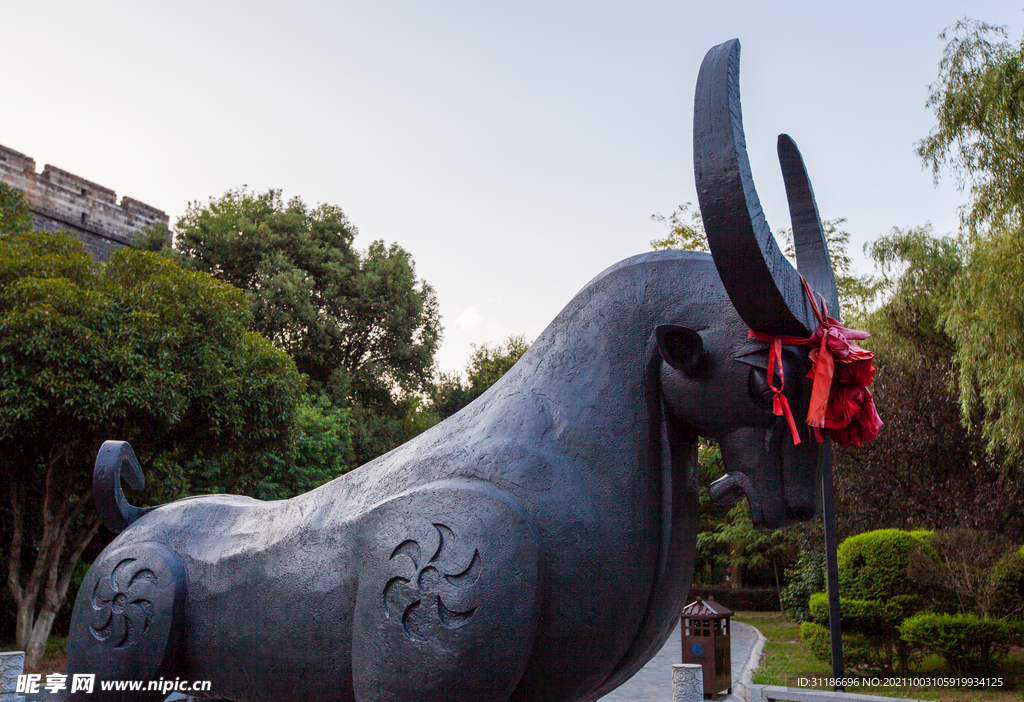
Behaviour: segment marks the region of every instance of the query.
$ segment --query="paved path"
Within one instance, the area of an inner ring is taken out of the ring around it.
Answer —
[[[673,664],[681,662],[681,651],[680,630],[677,626],[660,652],[627,682],[609,694],[601,698],[601,702],[669,702],[672,698],[671,668]],[[747,624],[733,620],[731,624],[731,665],[733,685],[733,695],[718,697],[720,702],[743,702],[745,686],[749,684],[749,675],[757,665],[763,643],[763,637],[758,630]],[[747,680],[743,681],[743,674],[747,672]]]

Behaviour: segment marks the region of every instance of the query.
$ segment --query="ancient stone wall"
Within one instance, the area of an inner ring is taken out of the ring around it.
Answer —
[[[47,164],[41,173],[37,173],[35,160],[21,153],[0,145],[0,181],[24,191],[29,202],[34,226],[38,229],[75,232],[96,259],[107,260],[114,249],[123,246],[130,246],[143,227],[160,223],[168,225],[169,216],[162,211],[126,196],[118,204],[115,191],[99,185]]]

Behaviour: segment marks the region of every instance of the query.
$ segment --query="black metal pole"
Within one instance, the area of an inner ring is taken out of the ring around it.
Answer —
[[[842,682],[844,674],[840,620],[840,604],[839,600],[836,525],[830,439],[826,438],[819,447],[818,460],[821,476],[826,562],[827,587],[829,610],[829,622],[832,670],[835,684],[834,691],[845,691]]]

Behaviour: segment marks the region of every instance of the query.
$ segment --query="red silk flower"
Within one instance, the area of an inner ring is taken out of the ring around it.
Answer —
[[[874,369],[872,361],[875,354],[850,342],[868,338],[868,332],[847,329],[828,315],[823,298],[820,310],[808,285],[801,275],[802,284],[820,324],[810,338],[763,334],[750,330],[749,335],[769,344],[768,382],[775,394],[773,401],[773,414],[786,417],[795,445],[801,442],[788,402],[783,393],[784,383],[781,360],[781,345],[812,345],[809,355],[812,366],[806,377],[811,379],[812,389],[806,424],[813,427],[818,441],[822,441],[820,430],[841,445],[854,444],[859,447],[866,441],[874,440],[882,423],[867,386],[873,381]],[[777,389],[773,384],[775,362],[778,362],[780,384]]]
[[[876,410],[871,393],[866,387],[854,385],[841,385],[832,389],[826,411],[824,427],[825,434],[841,445],[853,444],[859,447],[866,441],[875,440],[882,422]]]

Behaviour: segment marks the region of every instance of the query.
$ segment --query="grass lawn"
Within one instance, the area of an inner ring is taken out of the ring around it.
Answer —
[[[734,619],[751,625],[760,630],[768,640],[764,648],[760,665],[753,675],[753,683],[797,687],[799,678],[819,678],[831,676],[831,665],[816,659],[800,638],[798,625],[782,614],[769,612],[739,612]],[[890,687],[869,685],[847,686],[846,692],[947,702],[1021,702],[1024,698],[1024,649],[1014,649],[1009,656],[995,665],[991,677],[1002,677],[1004,687],[966,688],[928,686]],[[908,677],[956,677],[946,669],[941,658],[929,655]],[[865,681],[864,677],[847,672],[846,677]],[[802,687],[819,687],[814,684]]]

